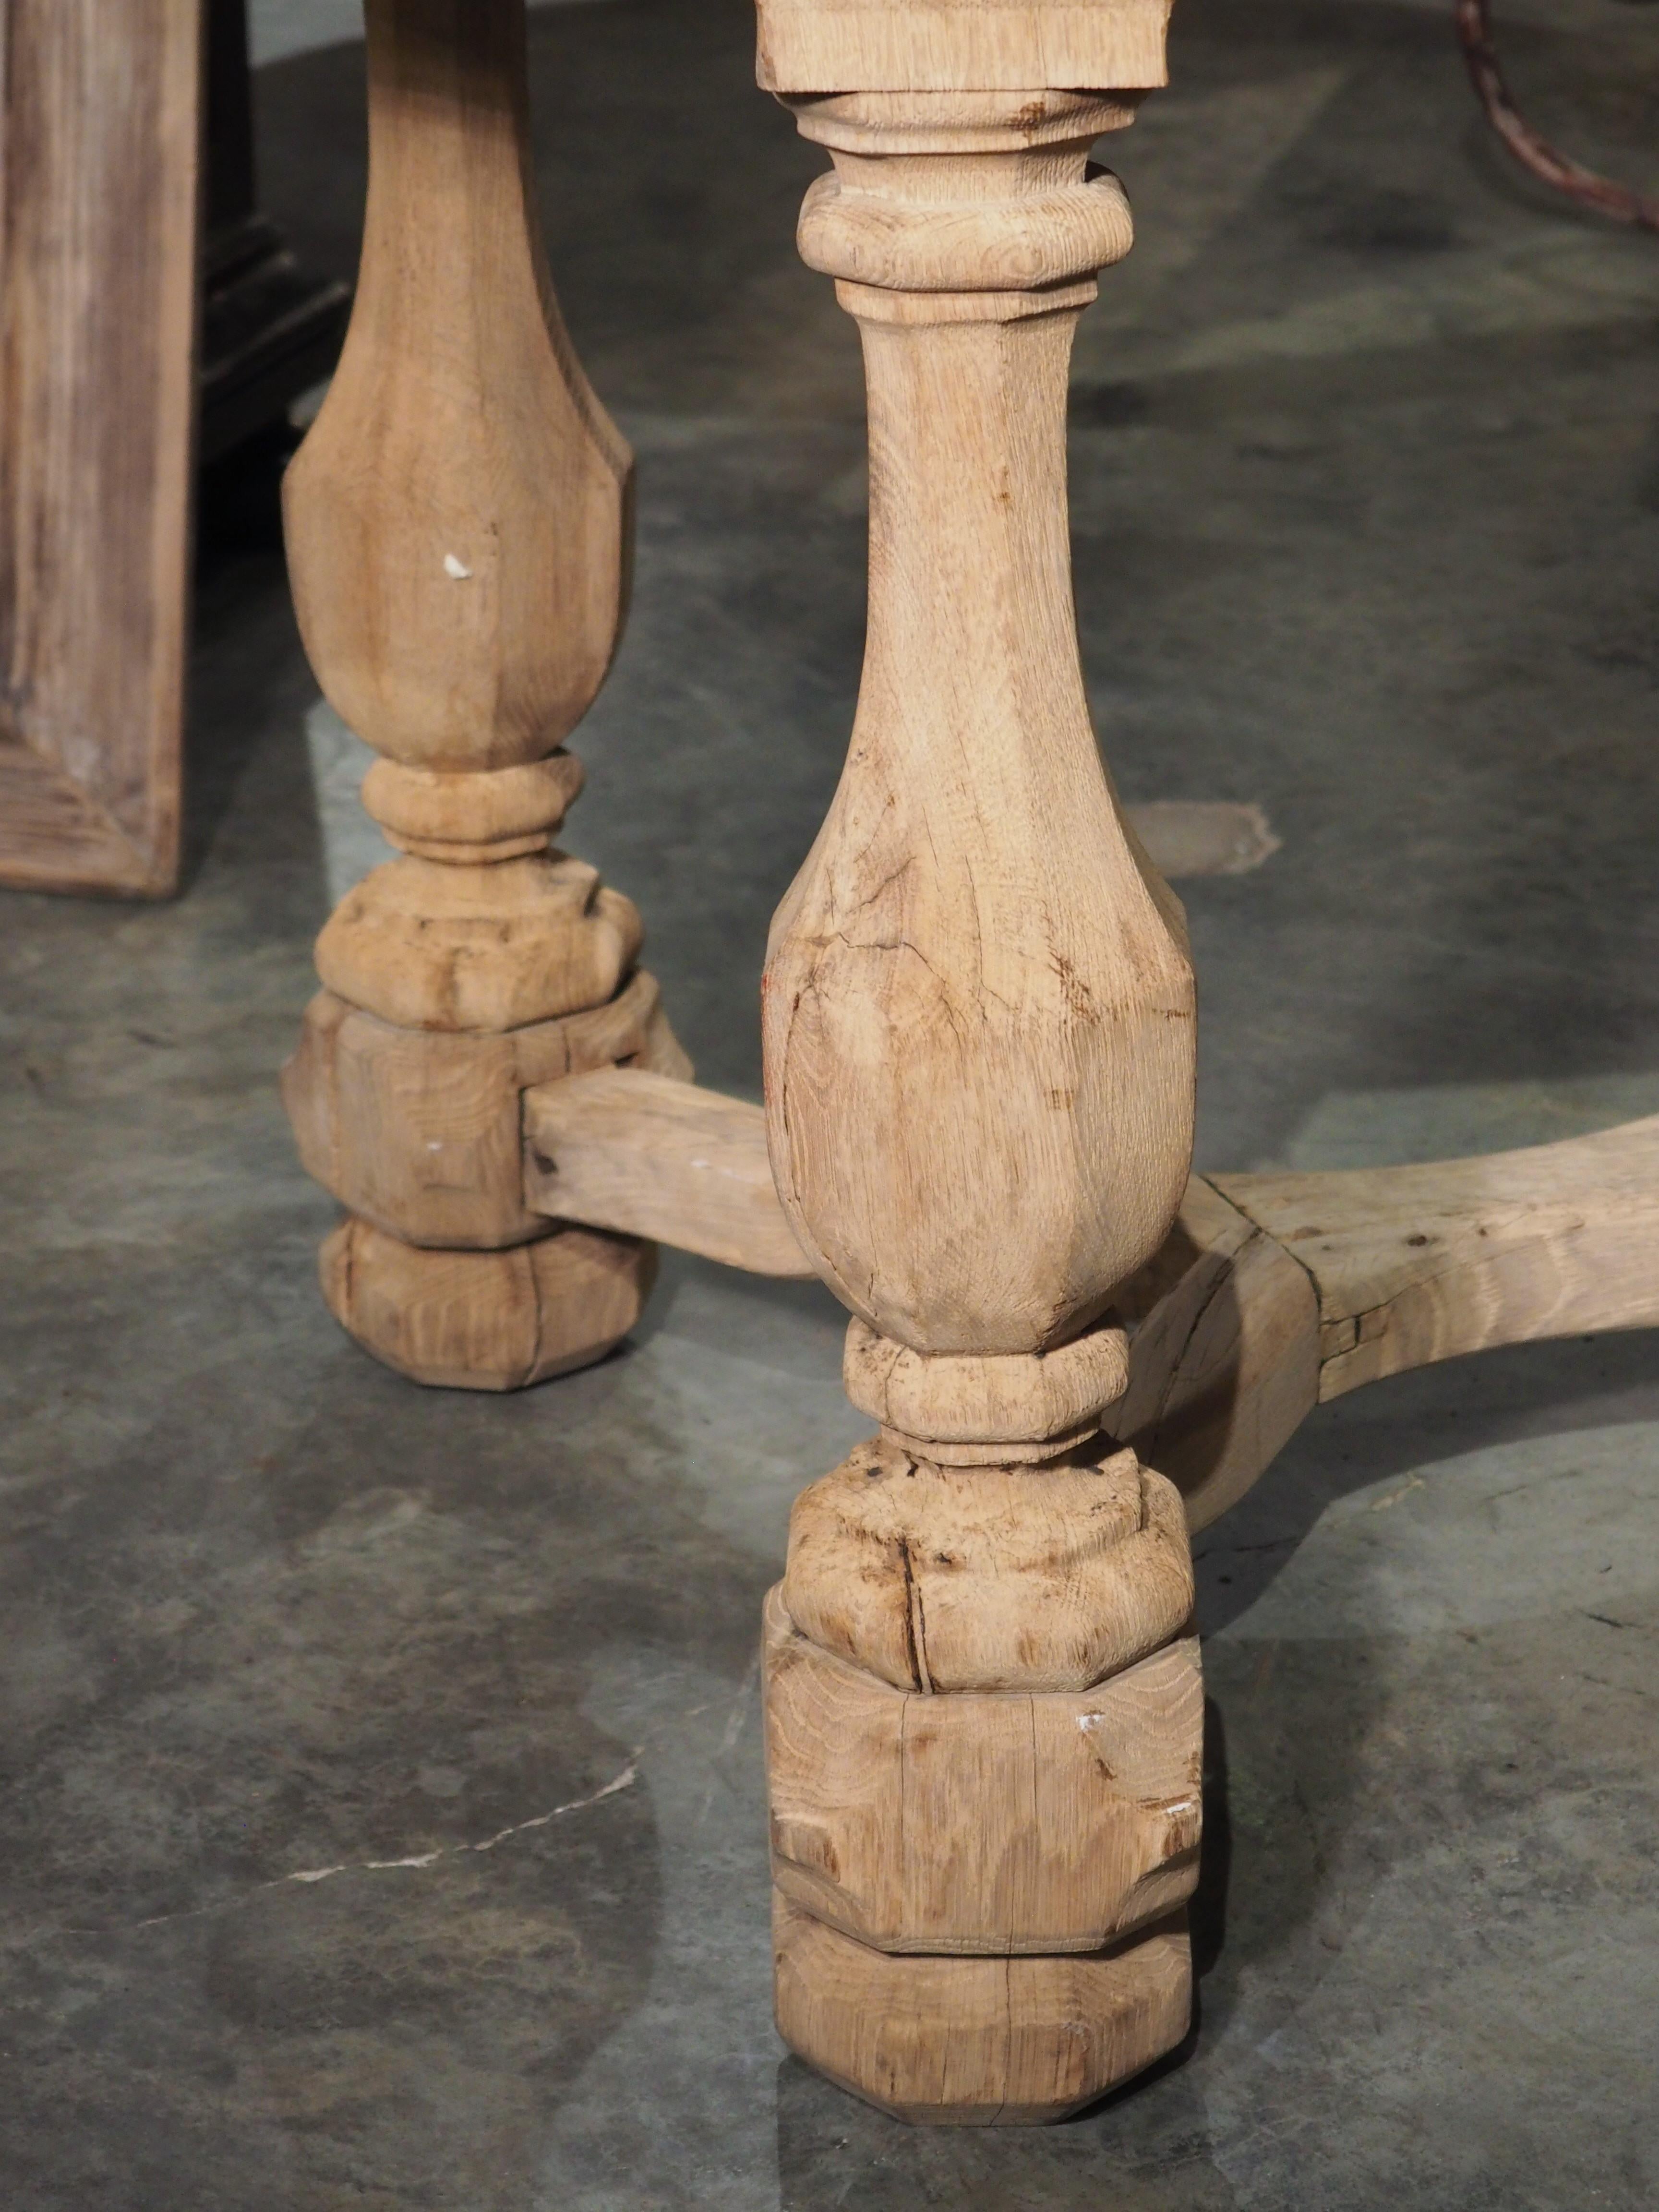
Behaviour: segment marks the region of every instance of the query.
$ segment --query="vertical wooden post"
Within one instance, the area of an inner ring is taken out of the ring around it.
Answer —
[[[765,981],[769,1139],[780,1194],[805,1249],[850,1310],[846,1386],[881,1433],[797,1502],[785,1581],[768,1602],[768,1717],[780,2027],[797,2050],[848,2087],[910,2119],[1006,2123],[1055,2118],[1134,2074],[1183,2038],[1191,2007],[1184,1903],[1196,1879],[1202,1705],[1186,1525],[1175,1489],[1101,1432],[1128,1372],[1112,1294],[1164,1241],[1191,1164],[1194,1000],[1182,911],[1127,830],[1097,750],[1080,675],[1071,588],[1065,476],[1066,377],[1076,319],[1132,236],[1122,191],[1086,160],[1096,136],[1131,121],[1136,90],[1162,81],[1162,4],[983,9],[939,0],[845,12],[804,0],[760,0],[762,73],[836,165],[807,196],[800,246],[860,325],[868,378],[871,459],[870,616],[863,688],[845,774],[824,829],[775,919]]]
[[[620,1060],[689,1074],[637,957],[642,932],[634,906],[551,843],[583,777],[562,742],[593,700],[614,654],[625,596],[631,456],[587,385],[562,326],[543,257],[528,171],[524,0],[368,0],[371,175],[360,288],[338,375],[286,482],[289,559],[301,631],[323,690],[345,722],[384,755],[365,781],[364,802],[401,852],[342,902],[317,946],[321,982],[284,1089],[307,1165],[349,1208],[323,1254],[324,1288],[337,1317],[382,1359],[422,1382],[509,1389],[599,1358],[633,1323],[650,1281],[653,1249],[637,1241],[551,1224],[524,1206],[520,1099],[530,1085]]]
[[[7,0],[0,25],[0,884],[22,889],[170,895],[178,879],[194,441],[202,55],[202,0],[130,0],[113,10],[88,0]]]

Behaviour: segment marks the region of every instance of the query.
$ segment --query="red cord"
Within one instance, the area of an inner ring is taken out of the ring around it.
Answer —
[[[1489,0],[1456,0],[1455,19],[1458,36],[1472,81],[1489,122],[1516,160],[1533,174],[1561,192],[1613,219],[1659,230],[1659,201],[1650,199],[1580,165],[1540,137],[1522,118],[1510,95],[1492,40]]]

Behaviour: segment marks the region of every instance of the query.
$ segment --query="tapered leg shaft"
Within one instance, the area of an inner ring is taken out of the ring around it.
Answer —
[[[785,1580],[768,1606],[767,1683],[779,2023],[790,2042],[837,2080],[907,2118],[981,2123],[1052,2119],[1090,2100],[1181,2041],[1191,2009],[1184,1905],[1196,1879],[1202,1703],[1187,1531],[1179,1495],[1108,1433],[1129,1370],[1112,1296],[1161,1246],[1187,1182],[1193,1135],[1194,991],[1181,910],[1128,832],[1100,760],[1083,690],[1071,590],[1065,473],[1066,368],[1076,319],[1132,236],[1124,195],[1087,157],[1096,137],[1131,119],[1125,94],[1050,91],[1028,74],[1048,8],[836,10],[762,0],[762,64],[836,166],[807,197],[800,245],[860,324],[867,370],[871,455],[870,615],[864,683],[846,771],[823,833],[775,918],[765,980],[768,1139],[781,1197],[804,1248],[850,1310],[847,1389],[880,1433],[796,1504]],[[994,24],[1018,17],[1030,51],[998,56]],[[1124,75],[1058,77],[1110,86],[1157,81],[1132,53]]]
[[[554,842],[583,774],[564,745],[609,669],[624,606],[631,457],[584,379],[559,317],[540,246],[527,166],[523,0],[368,0],[371,162],[364,252],[356,308],[339,372],[285,486],[289,561],[302,632],[319,682],[345,722],[383,756],[365,781],[364,802],[402,853],[347,896],[319,940],[320,981],[284,1091],[307,1165],[347,1208],[322,1257],[325,1290],[336,1316],[378,1356],[421,1382],[510,1389],[600,1357],[635,1321],[653,1274],[652,1249],[635,1240],[556,1226],[524,1206],[520,1097],[531,1085],[618,1061],[689,1074],[638,958],[642,931],[634,906]]]

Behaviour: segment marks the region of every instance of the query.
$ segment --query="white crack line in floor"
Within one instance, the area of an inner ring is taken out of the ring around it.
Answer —
[[[627,1763],[612,1779],[590,1796],[558,1806],[542,1814],[509,1826],[483,1840],[440,1847],[426,1853],[372,1861],[344,1862],[322,1868],[298,1870],[253,1886],[248,1890],[203,1906],[100,1929],[65,1928],[52,1932],[66,1936],[104,1937],[131,1933],[203,1917],[237,1907],[265,1893],[291,1886],[314,1886],[350,1872],[425,1869],[447,1858],[488,1853],[511,1838],[544,1827],[566,1816],[595,1806],[633,1787],[639,1778],[639,1760],[646,1747],[641,1745],[631,1753]]]
[[[507,1838],[547,1826],[564,1815],[594,1806],[632,1786],[638,1778],[637,1753],[611,1782],[588,1797],[562,1804],[541,1815],[508,1827],[482,1841],[441,1847],[423,1854],[393,1859],[341,1863],[325,1868],[294,1872],[259,1887],[266,1889],[292,1883],[313,1885],[348,1872],[424,1869],[448,1856],[489,1852]],[[137,1926],[158,1924],[145,1921]]]

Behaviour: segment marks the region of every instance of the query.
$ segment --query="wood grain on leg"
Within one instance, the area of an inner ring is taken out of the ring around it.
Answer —
[[[784,2039],[839,2084],[899,2118],[919,2124],[975,2125],[1048,2124],[1080,2109],[1181,2044],[1192,2021],[1190,1942],[1181,1915],[1104,1952],[1003,1959],[890,1955],[859,1942],[775,1892],[774,1934],[776,2022]]]
[[[1196,1882],[1203,1701],[1195,1640],[1171,1643],[1086,1692],[941,1696],[896,1688],[826,1650],[795,1627],[780,1589],[769,1599],[766,1619],[768,1752],[774,1877],[782,1893],[860,1942],[893,1953],[1026,1954],[1094,1950],[1184,1904]]]
[[[797,1504],[769,1685],[781,2031],[837,2081],[908,2118],[990,2123],[1057,2118],[1152,2062],[1187,2032],[1190,1975],[1183,1935],[1160,1929],[1103,1952],[1106,1934],[1186,1893],[1200,1817],[1189,1768],[1201,1693],[1185,1630],[1193,1587],[1179,1497],[1100,1434],[1130,1375],[1114,1295],[1163,1245],[1188,1180],[1193,1127],[1194,992],[1182,910],[1141,850],[1103,771],[1084,693],[1071,591],[1066,478],[1066,380],[1076,319],[1133,234],[1123,191],[1088,154],[1163,75],[1161,0],[1064,8],[761,0],[760,72],[834,164],[806,197],[799,245],[860,326],[871,416],[870,606],[863,685],[846,769],[827,822],[773,923],[763,1019],[769,1149],[779,1194],[799,1244],[851,1312],[844,1380],[882,1433]],[[1134,1796],[1090,1747],[1115,1730],[1170,1793]]]
[[[325,1240],[319,1255],[319,1278],[329,1308],[358,1343],[410,1379],[432,1387],[505,1391],[524,1389],[601,1359],[634,1325],[656,1277],[656,1249],[636,1240],[581,1230],[504,1250],[432,1249],[414,1247],[350,1215]]]
[[[301,631],[320,684],[343,720],[384,756],[365,780],[364,801],[401,853],[350,892],[321,933],[317,962],[325,990],[312,1008],[284,1091],[307,1164],[349,1211],[323,1268],[331,1309],[368,1348],[418,1380],[489,1389],[515,1387],[601,1356],[636,1320],[652,1267],[641,1243],[552,1223],[525,1204],[521,1097],[533,1085],[625,1059],[671,1075],[690,1075],[638,963],[642,927],[632,904],[553,842],[582,778],[562,743],[596,695],[616,648],[624,599],[631,459],[587,384],[564,332],[544,263],[529,181],[523,0],[368,0],[371,179],[360,289],[338,374],[284,486],[289,558]]]

